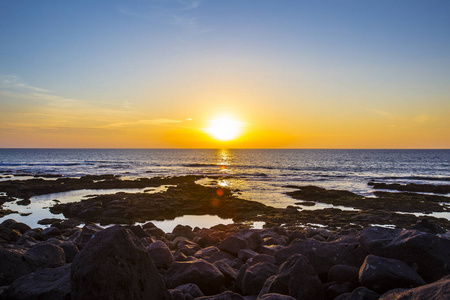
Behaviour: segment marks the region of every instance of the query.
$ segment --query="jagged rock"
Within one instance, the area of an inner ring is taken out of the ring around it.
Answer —
[[[0,249],[0,286],[8,285],[18,278],[22,276],[31,272],[29,265],[25,261],[23,257],[25,251],[16,249]]]
[[[94,234],[103,230],[104,228],[101,227],[95,224],[89,223],[83,227],[81,232],[79,232],[77,237],[73,240],[79,249],[81,249],[89,242],[91,238]]]
[[[246,270],[242,280],[241,286],[242,290],[245,295],[258,295],[263,287],[266,280],[270,277],[278,272],[278,267],[272,264],[266,262],[262,262],[254,265],[250,267]]]
[[[440,280],[433,283],[407,290],[403,289],[397,289],[386,293],[381,296],[379,300],[414,300],[437,299],[450,299],[450,274]]]
[[[70,279],[70,272],[71,264],[55,268],[49,268],[40,270],[23,276],[14,281],[11,285],[5,292],[5,299],[24,299],[46,299],[51,300],[70,299],[71,288]]]
[[[64,251],[61,247],[52,244],[44,243],[38,243],[27,251],[24,255],[24,259],[30,267],[31,270],[34,271],[46,268],[53,268],[62,266],[66,263],[66,259]]]
[[[147,248],[154,263],[157,268],[167,268],[174,260],[173,254],[167,246],[166,244],[159,240],[158,240],[148,246]]]
[[[380,257],[373,255],[368,255],[360,269],[359,278],[360,284],[380,294],[396,288],[411,288],[426,284],[424,280],[411,268],[405,263],[399,260]]]
[[[254,257],[258,255],[258,253],[250,249],[241,249],[240,251],[239,249],[238,255],[237,255],[239,259],[241,259],[244,263],[249,259]]]
[[[428,233],[435,234],[443,234],[447,231],[446,230],[437,224],[434,223],[427,219],[423,219],[421,220],[420,220],[414,225],[412,229],[417,230]]]
[[[188,283],[193,283],[197,285],[205,295],[217,294],[223,286],[225,280],[223,274],[212,264],[202,259],[193,261],[177,262],[173,262],[165,274],[165,281],[169,289],[170,288],[175,288],[180,285]]]
[[[134,225],[136,226],[126,226],[126,228],[132,231],[134,235],[140,239],[143,238],[150,237],[150,235],[145,231],[144,231],[142,227],[138,225]]]
[[[286,294],[298,299],[322,300],[325,296],[322,284],[312,265],[306,256],[299,254],[295,254],[288,259],[280,268],[280,270],[268,289],[268,293],[275,293]]]
[[[71,272],[72,288],[72,299],[104,299],[108,298],[115,299],[170,299],[170,295],[165,286],[148,252],[137,237],[130,231],[120,226],[115,226],[96,233],[94,237],[88,242],[74,260],[72,264]]]

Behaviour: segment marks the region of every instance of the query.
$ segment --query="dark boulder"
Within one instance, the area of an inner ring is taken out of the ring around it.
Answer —
[[[247,299],[238,294],[231,291],[225,291],[225,292],[215,295],[211,296],[207,296],[196,298],[196,300],[243,300]]]
[[[62,266],[66,263],[66,259],[64,251],[61,247],[52,244],[44,243],[38,243],[27,251],[24,255],[24,258],[30,267],[31,270],[34,271],[46,268],[53,268]]]
[[[203,292],[200,289],[197,285],[192,283],[188,283],[177,287],[176,289],[182,291],[185,297],[186,297],[186,294],[188,294],[193,297],[191,298],[196,298],[204,296]]]
[[[353,267],[354,266],[342,265],[336,265],[332,267],[331,267],[328,273],[327,281],[330,282],[335,282],[339,284],[348,283],[352,286],[356,288],[359,284],[358,278],[359,276],[359,268]]]
[[[270,277],[274,275],[278,272],[278,267],[270,263],[263,262],[254,265],[250,267],[246,270],[242,280],[241,286],[242,290],[245,295],[258,295],[263,287],[266,280]]]
[[[426,284],[424,280],[411,268],[405,263],[399,260],[380,257],[373,255],[368,255],[360,269],[359,278],[360,284],[380,294],[396,288],[411,288]]]
[[[25,300],[42,299],[54,300],[65,299],[70,299],[71,288],[70,279],[70,272],[71,264],[55,268],[51,268],[43,269],[21,277],[13,282],[10,287],[5,291],[5,299],[21,299]]]
[[[306,256],[300,254],[296,254],[292,256],[281,266],[278,274],[271,284],[268,290],[268,293],[275,293],[286,294],[298,299],[308,299],[315,300],[313,299],[321,300],[325,298],[324,288],[319,278],[310,262]]]
[[[237,271],[224,261],[220,260],[222,261],[217,261],[212,264],[223,274],[225,279],[225,283],[227,286],[231,284],[237,280]]]
[[[22,276],[31,272],[32,271],[29,266],[25,261],[23,256],[25,252],[23,250],[9,249],[0,249],[0,286],[8,285],[18,278]]]
[[[75,243],[79,249],[81,249],[89,242],[91,238],[94,234],[103,230],[104,228],[92,223],[88,223],[83,227],[81,232],[78,233],[76,238],[74,240]]]
[[[401,289],[390,291],[384,294],[380,298],[380,300],[414,300],[437,299],[450,299],[450,275],[449,275],[436,282],[407,290]]]
[[[43,230],[42,229],[41,235],[43,240],[46,240],[50,238],[54,238],[63,239],[63,237],[59,229],[55,227],[49,227]]]
[[[137,237],[130,231],[120,226],[115,226],[96,233],[94,237],[85,245],[81,252],[77,255],[72,264],[71,273],[72,299],[170,299],[170,295],[165,286],[148,252]]]
[[[354,291],[350,293],[346,293],[342,294],[334,299],[335,300],[378,300],[380,296],[380,295],[373,291],[364,287],[359,287],[354,290]]]
[[[215,266],[205,260],[199,259],[199,260],[179,262],[173,262],[165,274],[165,281],[168,288],[175,288],[178,286],[189,283],[194,283],[200,288],[205,295],[217,294],[221,289],[225,281],[224,276]]]
[[[419,220],[412,228],[412,229],[417,230],[428,233],[435,234],[443,234],[447,231],[446,230],[437,224],[436,224],[432,222],[428,219],[421,219],[423,220]]]
[[[296,299],[288,295],[284,295],[276,293],[271,293],[267,294],[264,294],[261,298],[257,298],[257,300],[296,300]]]
[[[206,260],[210,258],[215,254],[220,251],[217,247],[213,246],[211,246],[201,249],[194,254],[194,257],[204,259]]]
[[[229,236],[219,244],[218,248],[221,250],[226,252],[236,257],[237,257],[240,250],[249,248],[249,246],[247,242],[243,239],[235,236]]]
[[[66,259],[66,263],[71,263],[79,252],[80,252],[78,248],[74,242],[67,241],[60,244],[58,246],[62,248],[65,254]]]
[[[307,257],[317,274],[326,278],[326,274],[333,265],[342,264],[358,267],[362,264],[367,254],[362,248],[355,238],[345,238],[330,242],[322,242],[314,240],[309,240],[302,242],[293,244],[274,253],[274,255],[277,262],[280,265],[290,257],[295,254],[301,254]]]
[[[27,231],[31,229],[32,228],[28,225],[24,223],[18,222],[14,222],[16,223],[12,223],[9,227],[9,229],[16,229],[20,231],[23,234]]]
[[[158,240],[148,246],[147,249],[154,263],[157,268],[168,268],[170,264],[174,261],[174,258],[172,253],[166,244],[159,240]]]
[[[380,256],[383,255],[383,247],[390,243],[401,231],[398,229],[393,229],[375,226],[366,228],[359,233],[357,237],[361,245],[367,253],[376,255]]]

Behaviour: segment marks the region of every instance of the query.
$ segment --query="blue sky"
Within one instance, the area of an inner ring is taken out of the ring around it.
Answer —
[[[272,147],[357,147],[363,133],[352,129],[364,127],[373,135],[373,142],[363,141],[359,147],[450,147],[448,115],[450,111],[450,1],[295,1],[151,0],[129,1],[22,1],[0,0],[0,103],[2,110],[0,128],[3,139],[0,146],[77,146],[186,147],[186,143],[175,144],[170,137],[176,130],[201,130],[209,115],[222,110],[235,114],[261,135],[280,132],[286,133],[285,139]],[[127,128],[136,138],[119,140],[103,139],[98,145],[94,142],[98,135],[111,137],[113,133],[101,132],[113,124],[140,124],[140,128]],[[58,144],[62,134],[74,134],[74,144]],[[152,120],[173,120],[159,127]],[[390,128],[397,133],[388,138],[382,136]],[[44,139],[29,139],[31,133]],[[415,120],[420,120],[421,126],[412,126]],[[198,123],[185,124],[186,118]],[[137,138],[148,133],[149,139]],[[212,146],[203,140],[201,145]]]

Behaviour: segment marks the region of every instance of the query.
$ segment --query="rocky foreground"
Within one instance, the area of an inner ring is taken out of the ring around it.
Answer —
[[[218,225],[208,229],[193,228],[179,225],[170,233],[165,233],[150,222],[142,226],[114,226],[106,229],[91,223],[82,228],[70,227],[69,223],[57,223],[45,229],[33,228],[10,219],[0,224],[0,299],[171,299],[175,300],[200,299],[232,300],[243,299],[339,299],[450,299],[450,234],[441,227],[426,220],[421,221],[411,228],[402,230],[379,227],[369,227],[360,231],[354,230],[299,229],[291,230],[278,226],[265,229],[249,229],[234,225]]]

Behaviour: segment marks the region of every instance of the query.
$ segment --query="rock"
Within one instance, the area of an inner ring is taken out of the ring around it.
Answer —
[[[173,289],[169,290],[171,297],[172,300],[185,300],[185,297],[183,292],[177,289]]]
[[[187,225],[177,225],[173,230],[171,234],[171,238],[174,239],[177,237],[185,237],[189,239],[191,239],[195,237],[195,233],[192,231],[192,227]]]
[[[250,263],[251,265],[256,264],[262,262],[267,262],[272,264],[276,264],[276,260],[275,260],[274,256],[269,255],[265,254],[259,254],[252,258]]]
[[[217,247],[213,246],[209,246],[211,247],[208,247],[201,249],[194,254],[194,257],[199,258],[201,258],[207,260],[213,256],[215,254],[220,251]]]
[[[298,299],[308,299],[315,300],[313,299],[321,300],[325,298],[324,289],[320,280],[309,260],[306,256],[299,254],[295,254],[288,259],[280,268],[279,273],[273,281],[269,288],[268,293],[275,293],[286,294]]]
[[[82,228],[82,230],[74,240],[75,243],[79,249],[82,249],[89,241],[94,234],[103,230],[104,228],[101,227],[95,224],[89,223]]]
[[[298,230],[296,230],[291,233],[288,238],[288,242],[291,243],[296,239],[303,240],[307,240],[307,239],[306,235],[302,232]]]
[[[165,286],[152,260],[150,255],[136,236],[130,231],[120,226],[115,226],[96,233],[75,258],[72,264],[71,272],[72,288],[72,299],[170,299],[170,295]]]
[[[234,236],[243,240],[247,243],[249,249],[253,250],[257,252],[258,252],[258,250],[262,245],[263,241],[261,236],[256,232],[258,231],[247,229],[243,229],[235,234]]]
[[[334,284],[328,287],[326,291],[326,298],[329,299],[333,299],[345,293],[351,293],[352,289],[353,290],[348,283],[343,283],[345,284]]]
[[[157,268],[168,268],[170,264],[174,261],[174,258],[172,253],[165,243],[159,240],[158,240],[153,243],[147,247],[147,249],[154,263]]]
[[[63,237],[59,229],[55,227],[49,227],[45,229],[41,232],[41,233],[43,240],[46,240],[50,238],[56,238],[63,239]]]
[[[412,229],[417,230],[428,233],[435,234],[442,234],[446,233],[446,230],[437,224],[434,223],[428,219],[423,219],[421,220],[420,220],[414,225]]]
[[[26,206],[30,204],[31,204],[31,200],[29,199],[24,199],[22,200],[18,200],[16,203],[17,205]]]
[[[24,223],[18,222],[14,222],[16,223],[12,223],[9,227],[9,229],[16,229],[20,231],[23,234],[27,231],[31,229],[31,227]]]
[[[236,257],[237,257],[240,250],[242,249],[246,249],[249,247],[248,243],[244,240],[235,236],[231,236],[229,237],[228,237],[220,243],[218,247],[219,249],[228,253]]]
[[[212,296],[208,296],[197,298],[195,299],[198,300],[243,300],[247,299],[238,294],[230,291],[226,291],[222,293]]]
[[[212,264],[224,275],[226,285],[230,285],[231,284],[237,280],[237,273],[235,269],[234,269],[229,265],[223,261],[217,261]]]
[[[30,268],[23,258],[24,252],[23,250],[11,249],[0,249],[0,286],[8,285],[18,278],[22,276],[31,272]]]
[[[440,280],[433,283],[407,290],[401,289],[390,291],[384,294],[380,298],[380,300],[401,300],[405,299],[414,300],[437,299],[449,299],[450,293],[450,276],[446,276]]]
[[[187,240],[183,243],[179,243],[178,245],[181,252],[188,256],[193,256],[197,251],[201,250],[201,247],[197,244],[194,242]]]
[[[138,237],[139,239],[149,237],[151,236],[145,231],[144,231],[142,227],[138,225],[134,225],[136,226],[126,226],[126,228],[132,231],[134,235]]]
[[[345,238],[330,242],[323,242],[312,240],[308,240],[301,243],[292,244],[288,247],[277,251],[274,255],[277,262],[280,265],[292,255],[297,254],[301,254],[307,257],[317,274],[326,278],[326,274],[333,265],[342,264],[360,267],[367,254],[362,248],[355,238]]]
[[[350,283],[352,287],[356,288],[359,284],[359,269],[355,267],[346,265],[336,265],[332,267],[331,267],[328,273],[327,281],[330,282],[335,282],[339,284],[348,283]]]
[[[37,242],[34,238],[33,238],[27,235],[22,235],[16,242],[15,244],[21,246],[22,246],[26,248],[30,248],[38,243]]]
[[[249,259],[254,257],[258,255],[258,253],[250,249],[241,249],[240,251],[239,249],[238,255],[237,255],[239,259],[241,259],[244,263]]]
[[[217,294],[223,286],[225,280],[223,274],[212,264],[202,259],[193,261],[177,262],[173,262],[165,274],[165,281],[169,289],[170,288],[175,288],[180,285],[188,283],[194,283],[200,288],[205,295]]]
[[[272,264],[266,262],[262,262],[254,265],[250,267],[246,270],[244,275],[242,279],[241,287],[244,295],[258,295],[263,287],[266,280],[270,277],[278,272],[278,267]]]
[[[383,256],[400,260],[411,266],[426,282],[430,283],[435,281],[450,273],[450,239],[443,238],[435,235],[414,230],[403,230],[391,242],[383,247]]]
[[[24,255],[24,259],[30,267],[31,270],[34,271],[46,268],[53,268],[62,266],[66,263],[66,259],[64,251],[61,247],[52,244],[44,243],[38,243],[33,247],[28,250]]]
[[[411,288],[426,284],[424,280],[411,268],[405,263],[399,260],[380,257],[373,255],[368,255],[360,269],[359,278],[360,284],[380,294],[396,288]]]
[[[380,296],[380,295],[371,290],[364,287],[359,287],[354,290],[354,291],[350,293],[346,293],[342,294],[334,299],[335,300],[378,300]]]
[[[7,219],[3,221],[0,225],[1,226],[5,228],[9,228],[13,223],[17,223],[18,222],[13,219]]]
[[[43,269],[21,277],[13,282],[5,293],[5,297],[8,299],[46,299],[50,300],[65,299],[70,299],[71,288],[70,279],[70,272],[71,264],[55,268],[51,268]]]
[[[365,251],[368,253],[380,256],[383,255],[383,247],[390,243],[400,232],[400,230],[375,226],[366,228],[359,233],[357,237],[359,242]]]
[[[217,261],[226,259],[232,261],[236,258],[235,257],[228,253],[223,251],[221,251],[214,253],[212,256],[206,259],[208,262],[212,263]]]
[[[296,299],[290,296],[286,295],[279,294],[277,293],[268,293],[270,294],[265,294],[261,297],[256,299],[259,300],[296,300]]]
[[[60,244],[59,245],[63,250],[65,254],[66,259],[66,263],[71,263],[79,252],[80,252],[78,248],[74,242],[67,241]]]
[[[185,294],[189,294],[194,298],[205,296],[197,285],[192,283],[188,283],[177,287],[176,289],[182,291],[184,295]]]

